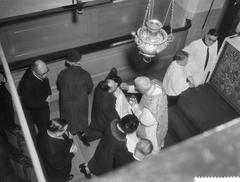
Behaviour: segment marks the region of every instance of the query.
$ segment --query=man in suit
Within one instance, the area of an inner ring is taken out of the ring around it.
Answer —
[[[51,90],[48,78],[47,79],[47,74],[49,70],[49,69],[46,64],[46,63],[41,60],[37,60],[31,65],[30,69],[27,70],[23,76],[19,84],[18,90],[27,119],[30,131],[33,137],[36,137],[36,132],[33,123],[36,124],[39,132],[44,131],[46,131],[47,126],[47,122],[48,122],[50,118],[50,114],[49,103],[48,102],[51,94]]]
[[[91,178],[91,173],[97,176],[108,172],[129,163],[134,160],[132,154],[128,150],[126,146],[126,135],[133,132],[137,129],[139,122],[136,116],[130,114],[125,116],[121,119],[114,119],[107,128],[103,136],[96,149],[95,153],[88,163],[84,163],[80,165],[80,171],[84,174],[86,178]]]
[[[92,91],[93,87],[93,83],[90,74],[85,70],[81,66],[81,55],[78,51],[74,50],[69,52],[66,59],[66,63],[68,67],[60,72],[57,81],[57,85],[60,92],[60,117],[68,121],[69,123],[68,131],[73,135],[78,135],[81,140],[82,134],[84,130],[88,127],[88,94]],[[86,140],[82,140],[86,146],[90,145]]]

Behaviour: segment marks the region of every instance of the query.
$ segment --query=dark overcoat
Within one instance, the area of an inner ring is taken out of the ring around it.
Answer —
[[[121,133],[117,128],[117,119],[115,119],[107,128],[104,133],[104,135],[100,141],[94,154],[90,161],[88,163],[88,167],[93,174],[98,176],[118,168],[131,162],[135,160],[133,158],[131,153],[127,151],[126,142],[126,134]]]
[[[25,114],[29,115],[27,120],[29,125],[31,125],[31,120],[38,126],[38,129],[43,131],[46,130],[47,124],[50,118],[50,110],[49,105],[47,101],[48,96],[52,95],[51,94],[51,90],[48,78],[42,79],[42,80],[36,77],[31,70],[32,69],[28,69],[23,76],[19,84],[18,89],[19,93],[24,109],[27,113]]]
[[[91,117],[90,129],[101,132],[105,132],[103,131],[108,127],[109,123],[115,119],[119,118],[119,116],[115,108],[116,101],[116,97],[113,94],[106,91],[103,91],[100,87],[100,83],[99,83],[96,88],[94,92],[94,95],[92,108]]]
[[[46,131],[39,134],[37,139],[39,151],[40,151],[40,155],[42,159],[45,171],[47,175],[49,182],[65,182],[69,175],[71,170],[72,164],[72,159],[74,156],[74,154],[70,152],[73,142],[73,140],[69,138],[65,135],[64,139],[55,138],[51,137],[47,134],[47,131]]]
[[[65,119],[69,122],[69,126],[68,130],[73,134],[75,134],[80,131],[83,130],[88,127],[88,95],[91,91],[93,87],[93,83],[90,74],[79,66],[69,66],[71,67],[65,69],[61,71],[58,77],[57,84],[58,88],[60,92],[60,112],[61,118]]]

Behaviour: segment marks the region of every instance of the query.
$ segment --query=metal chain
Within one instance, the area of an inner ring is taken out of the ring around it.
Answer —
[[[145,25],[146,21],[150,19],[153,14],[153,7],[154,3],[153,5],[154,0],[149,0],[145,13],[144,19],[142,25],[142,27]]]
[[[170,35],[172,35],[173,24],[174,22],[173,23],[174,15],[174,8],[175,2],[176,1],[172,0],[172,7],[171,5],[172,9],[171,7],[171,13],[170,26]]]
[[[154,9],[154,0],[152,0],[151,13],[150,19],[153,19]]]
[[[148,9],[150,1],[150,0],[149,1],[147,5],[147,6],[144,17],[142,25],[142,28],[145,24],[145,22],[148,15]]]
[[[170,8],[171,6],[172,8],[172,4],[174,0],[172,0],[170,3],[168,8],[163,22],[163,26],[164,26],[169,12]]]

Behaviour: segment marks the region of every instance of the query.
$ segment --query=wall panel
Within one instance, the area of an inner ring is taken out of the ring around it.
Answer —
[[[128,80],[137,76],[138,75],[145,75],[150,74],[154,72],[158,75],[156,76],[161,78],[164,73],[165,69],[172,60],[172,58],[176,51],[182,48],[184,45],[187,34],[187,31],[182,31],[180,32],[174,33],[175,38],[173,42],[169,44],[167,48],[162,52],[153,60],[151,64],[144,63],[139,55],[137,51],[134,43],[130,43],[115,47],[83,55],[82,60],[82,67],[90,73],[92,77],[93,81],[95,85],[101,80],[105,78],[107,74],[112,67],[117,67],[119,74],[124,80]],[[58,99],[58,92],[56,88],[56,82],[59,72],[65,68],[64,64],[66,60],[63,59],[47,64],[50,69],[48,76],[52,90],[53,95],[52,100]],[[12,72],[16,86],[19,82],[21,80],[22,76],[26,69],[20,69]]]
[[[138,28],[142,23],[148,0],[131,0],[117,3],[111,3],[94,7],[84,9],[83,14],[74,13],[72,9],[36,16],[32,18],[30,17],[16,21],[12,21],[8,23],[0,23],[0,40],[3,46],[8,62],[14,62],[24,60],[65,50],[111,39],[127,35]],[[155,3],[155,16],[162,21],[169,5],[169,0],[160,0]]]

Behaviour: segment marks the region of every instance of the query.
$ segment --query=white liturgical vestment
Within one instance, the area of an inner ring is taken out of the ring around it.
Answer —
[[[176,61],[173,61],[169,66],[164,77],[163,82],[163,86],[167,95],[171,96],[175,96],[179,95],[184,91],[189,88],[189,84],[187,82],[187,72],[184,66],[179,65]]]
[[[208,63],[205,69],[204,70],[205,61],[206,63],[207,50],[208,46],[204,43],[202,39],[199,39],[192,42],[187,46],[183,49],[185,51],[189,53],[188,63],[186,66],[186,68],[188,72],[192,76],[194,83],[196,87],[208,81],[216,65],[217,61],[217,53],[218,43],[217,41],[210,46],[209,47],[209,52]]]
[[[129,114],[132,114],[131,107],[126,97],[120,88],[119,89],[118,87],[114,93],[115,98],[116,96],[116,101],[115,108],[118,113],[119,117],[121,118]]]

